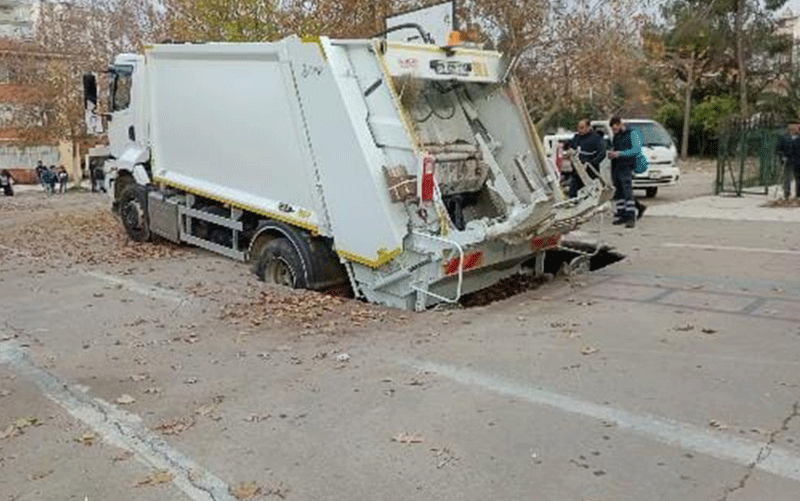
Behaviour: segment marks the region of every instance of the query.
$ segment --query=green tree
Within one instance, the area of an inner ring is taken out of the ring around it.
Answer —
[[[660,53],[656,53],[667,73],[667,78],[676,78],[682,82],[683,122],[681,129],[681,156],[684,160],[688,155],[690,127],[692,112],[693,95],[704,74],[712,70],[719,64],[725,45],[725,30],[720,28],[716,0],[674,0],[662,6],[662,13],[667,25],[656,30],[653,35],[656,39],[660,36],[662,45]]]

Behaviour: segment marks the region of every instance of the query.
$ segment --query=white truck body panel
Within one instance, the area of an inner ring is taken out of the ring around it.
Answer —
[[[291,71],[280,44],[211,44],[207,45],[158,45],[146,53],[155,181],[188,188],[210,197],[228,201],[287,220],[302,222],[304,227],[319,227],[319,207],[315,201],[308,144],[300,117]]]

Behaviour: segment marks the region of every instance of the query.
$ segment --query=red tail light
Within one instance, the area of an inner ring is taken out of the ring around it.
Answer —
[[[557,234],[546,236],[538,236],[531,240],[531,246],[533,250],[542,250],[558,246],[560,241],[561,235]]]
[[[434,197],[434,185],[435,161],[433,156],[426,156],[423,161],[422,187],[421,190],[422,200],[427,201],[432,201]]]
[[[473,269],[482,265],[483,263],[483,254],[482,250],[477,252],[471,253],[464,256],[464,263],[463,270],[465,271]],[[446,263],[444,267],[445,275],[452,275],[458,273],[460,264],[460,258],[456,257]]]

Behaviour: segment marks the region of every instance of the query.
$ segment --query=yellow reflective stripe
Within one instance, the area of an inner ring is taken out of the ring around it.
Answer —
[[[337,249],[336,251],[339,256],[345,259],[373,268],[378,268],[382,266],[400,255],[403,251],[402,247],[401,247],[391,251],[384,249],[378,249],[378,259],[371,259],[357,254],[342,250]]]
[[[245,210],[271,218],[309,231],[316,235],[320,234],[319,227],[311,223],[303,221],[281,214],[237,202],[200,190],[193,188],[162,178],[154,176],[154,182],[160,183],[180,189],[184,191],[230,205],[232,207]]]
[[[320,36],[306,36],[301,39],[303,43],[309,43],[318,45],[323,58],[327,60],[327,56]]]

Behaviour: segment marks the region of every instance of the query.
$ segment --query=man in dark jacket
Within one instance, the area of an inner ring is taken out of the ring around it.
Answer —
[[[36,175],[38,180],[42,187],[46,189],[46,184],[45,179],[44,172],[46,168],[43,164],[42,160],[39,160],[35,169]]]
[[[578,123],[577,132],[571,140],[566,145],[569,150],[576,150],[579,158],[582,163],[591,165],[599,172],[600,164],[606,156],[606,151],[605,142],[601,136],[592,129],[589,119],[583,119]],[[573,168],[570,184],[569,195],[570,199],[576,197],[578,192],[584,185],[573,166]],[[594,178],[590,171],[589,175]]]
[[[615,188],[616,213],[617,218],[613,224],[624,224],[628,228],[634,228],[637,216],[637,205],[633,195],[633,174],[636,164],[636,158],[641,152],[641,134],[636,134],[623,123],[619,116],[614,116],[609,123],[613,132],[612,150],[608,155],[612,162],[612,177]]]
[[[778,142],[777,151],[785,156],[786,160],[785,168],[784,195],[786,199],[789,199],[791,194],[791,183],[794,178],[795,182],[795,194],[796,198],[800,198],[800,122],[794,122],[789,125],[788,134],[781,136]]]

